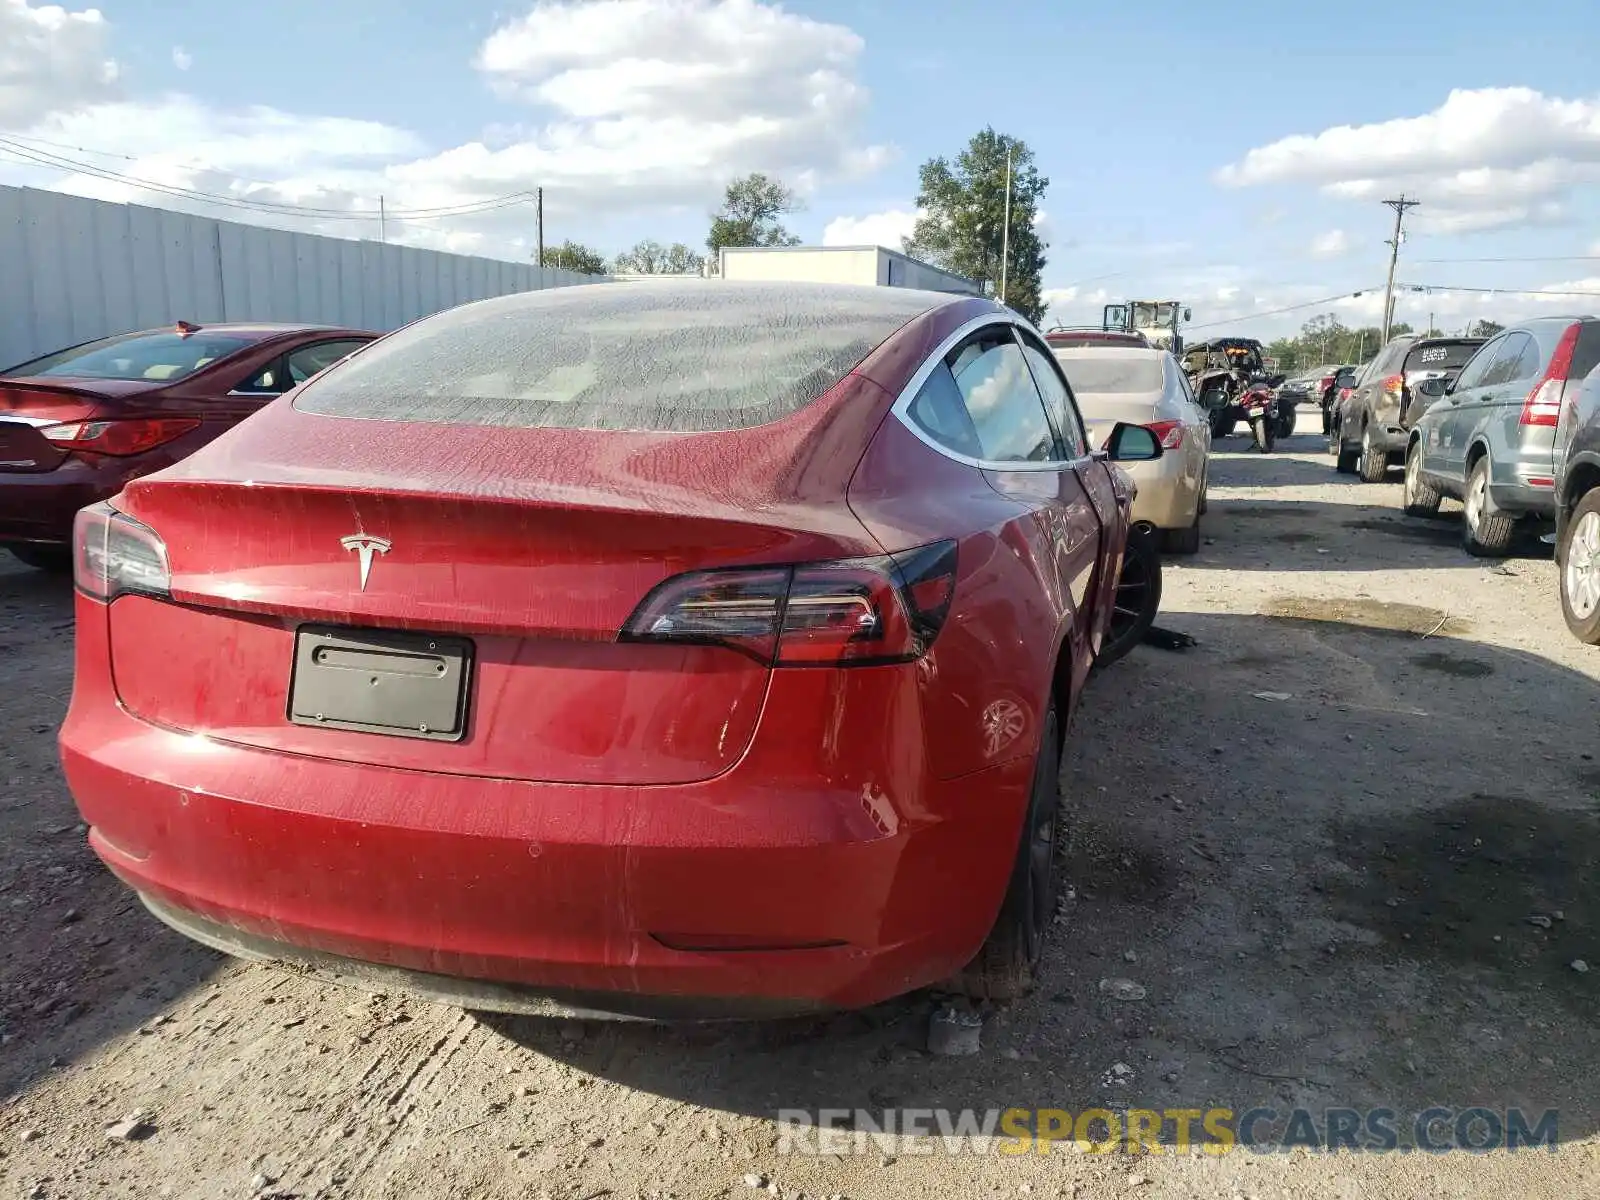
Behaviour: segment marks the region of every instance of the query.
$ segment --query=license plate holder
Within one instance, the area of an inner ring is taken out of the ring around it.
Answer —
[[[448,742],[460,741],[465,735],[474,645],[469,638],[305,624],[296,631],[288,717],[294,724]]]

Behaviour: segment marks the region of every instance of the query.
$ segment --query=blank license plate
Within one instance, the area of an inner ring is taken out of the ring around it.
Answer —
[[[474,643],[464,638],[307,625],[297,629],[289,711],[292,723],[443,741],[459,741],[464,735]]]

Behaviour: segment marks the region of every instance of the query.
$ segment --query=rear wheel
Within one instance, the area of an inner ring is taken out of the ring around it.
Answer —
[[[1279,439],[1290,438],[1294,433],[1297,420],[1297,410],[1294,405],[1280,407],[1276,434]]]
[[[1165,550],[1175,554],[1193,554],[1198,552],[1201,543],[1200,520],[1200,506],[1203,502],[1197,500],[1197,510],[1193,522],[1187,528],[1167,530],[1164,535]]]
[[[1105,667],[1125,656],[1141,641],[1153,622],[1159,607],[1161,595],[1161,564],[1153,530],[1144,529],[1130,532],[1116,591],[1109,626],[1096,665]]]
[[[1380,483],[1386,480],[1388,465],[1387,454],[1374,447],[1371,425],[1364,423],[1362,429],[1360,456],[1358,462],[1358,471],[1361,481],[1369,483]]]
[[[1053,700],[1044,713],[1027,810],[1024,816],[1017,855],[996,922],[977,954],[952,982],[956,990],[977,1000],[1010,1001],[1025,994],[1032,986],[1046,935],[1055,917],[1058,890],[1057,843],[1060,820],[1060,723]]]
[[[70,549],[63,546],[54,546],[23,544],[12,544],[5,547],[21,562],[36,569],[54,574],[66,574],[72,570],[72,558]]]
[[[1479,557],[1502,557],[1510,550],[1516,528],[1513,519],[1493,509],[1488,490],[1490,474],[1490,461],[1486,453],[1474,463],[1469,474],[1463,502],[1464,513],[1463,540],[1466,552]]]
[[[1422,477],[1420,463],[1421,454],[1420,441],[1414,441],[1408,450],[1405,463],[1404,490],[1404,510],[1408,515],[1420,517],[1432,517],[1438,514],[1442,498],[1441,493]]]
[[[1335,456],[1335,468],[1338,473],[1347,474],[1355,473],[1360,451],[1348,449],[1345,444],[1343,436],[1342,422],[1335,421],[1329,440],[1329,452]]]
[[[1579,641],[1592,645],[1600,645],[1600,487],[1589,491],[1578,504],[1565,531],[1565,539],[1561,554],[1560,589],[1563,614],[1569,629]]]

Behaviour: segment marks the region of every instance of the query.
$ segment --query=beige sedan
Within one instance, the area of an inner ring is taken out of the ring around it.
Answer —
[[[1165,453],[1152,462],[1122,464],[1139,488],[1132,510],[1133,520],[1148,522],[1162,531],[1167,550],[1193,554],[1200,546],[1200,516],[1204,512],[1211,433],[1208,417],[1196,401],[1176,360],[1167,350],[1129,347],[1085,347],[1062,348],[1055,351],[1085,420],[1091,446],[1100,447],[1118,421],[1148,426],[1160,437]]]

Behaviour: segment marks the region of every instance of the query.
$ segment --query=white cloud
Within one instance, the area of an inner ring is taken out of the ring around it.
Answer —
[[[826,246],[876,245],[899,250],[903,239],[911,237],[918,214],[914,211],[890,210],[861,217],[840,217],[830,221],[824,230],[822,240]]]
[[[0,130],[21,130],[53,111],[110,98],[116,94],[119,73],[116,62],[106,53],[107,25],[100,11],[92,8],[74,12],[56,5],[32,5],[26,0],[0,0]]]
[[[193,56],[181,46],[174,46],[171,52],[171,58],[174,66],[181,71],[188,71],[192,66],[194,61]]]
[[[1568,100],[1523,87],[1453,90],[1441,106],[1426,114],[1359,126],[1338,126],[1314,135],[1295,135],[1249,151],[1242,159],[1219,170],[1216,177],[1223,185],[1310,184],[1343,198],[1377,200],[1405,191],[1425,201],[1415,215],[1418,227],[1439,232],[1465,232],[1556,220],[1564,216],[1564,199],[1574,188],[1600,181],[1600,98]]]
[[[1342,257],[1348,253],[1350,248],[1350,237],[1344,230],[1335,228],[1317,235],[1312,241],[1309,247],[1309,254],[1313,259],[1326,260]]]
[[[863,42],[850,28],[797,15],[764,0],[542,0],[521,16],[501,21],[481,45],[474,64],[512,108],[481,140],[433,150],[410,131],[383,123],[263,107],[228,111],[180,94],[118,101],[108,87],[32,87],[26,107],[11,98],[17,128],[68,144],[113,149],[134,159],[112,163],[119,174],[212,193],[371,214],[381,193],[391,212],[459,206],[544,186],[547,227],[583,240],[585,226],[625,212],[709,211],[730,178],[758,169],[779,176],[803,194],[826,181],[873,170],[889,152],[856,136],[868,97],[855,78]],[[518,257],[526,255],[532,206],[518,203],[493,212],[428,221],[390,220],[390,239]],[[327,218],[225,211],[84,173],[59,177],[32,170],[25,181],[108,199],[152,203],[274,225],[374,236],[377,226]],[[61,10],[19,8],[23,0],[0,0],[0,67],[8,63],[19,11],[34,28],[63,26]],[[97,13],[72,17],[96,36],[79,40],[78,59],[100,64],[102,23]],[[0,115],[15,91],[0,68]]]

